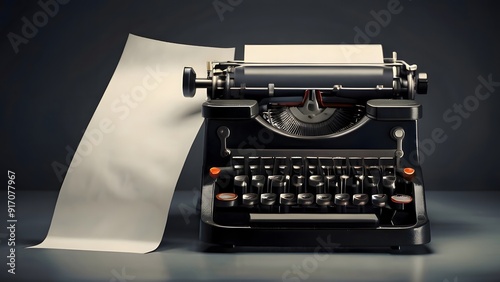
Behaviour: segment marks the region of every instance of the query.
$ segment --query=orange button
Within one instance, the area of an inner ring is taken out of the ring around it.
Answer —
[[[219,175],[221,171],[220,168],[216,167],[212,167],[211,169],[210,167],[209,173],[210,177],[214,178],[214,179],[218,178]]]
[[[403,171],[405,175],[410,176],[414,174],[415,173],[415,169],[408,167],[406,169],[405,167]]]

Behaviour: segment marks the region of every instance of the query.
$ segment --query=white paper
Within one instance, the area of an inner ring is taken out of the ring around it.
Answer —
[[[383,63],[383,55],[382,46],[377,44],[365,45],[350,45],[345,44],[341,45],[245,45],[244,56],[246,62],[288,63],[375,63]]]
[[[117,68],[82,138],[61,188],[48,234],[45,240],[33,248],[46,248],[145,253],[156,249],[162,238],[173,193],[185,159],[203,120],[201,114],[188,115],[200,108],[207,95],[199,90],[195,98],[184,98],[182,94],[182,71],[185,66],[192,66],[200,73],[205,70],[207,61],[225,61],[234,59],[234,48],[210,48],[168,43],[130,35]]]

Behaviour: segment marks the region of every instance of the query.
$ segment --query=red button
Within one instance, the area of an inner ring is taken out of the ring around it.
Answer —
[[[403,171],[405,175],[410,176],[414,174],[415,173],[415,169],[408,167],[406,169],[405,167]]]
[[[219,175],[221,171],[220,168],[216,167],[212,167],[211,169],[210,167],[209,173],[210,177],[214,178],[214,179],[218,178]]]

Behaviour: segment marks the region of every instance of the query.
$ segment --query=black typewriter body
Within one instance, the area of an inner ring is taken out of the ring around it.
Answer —
[[[400,61],[394,55],[382,64],[266,64],[242,62],[210,63],[207,78],[199,79],[191,68],[185,68],[183,86],[185,96],[193,96],[196,88],[207,88],[208,99],[202,106],[205,130],[203,170],[201,189],[201,216],[200,239],[207,243],[228,246],[279,246],[314,247],[318,245],[318,238],[328,238],[326,243],[332,247],[386,247],[424,244],[430,242],[430,228],[426,212],[423,177],[418,161],[418,120],[421,116],[421,105],[414,100],[414,95],[427,93],[427,74],[415,74],[416,66]]]

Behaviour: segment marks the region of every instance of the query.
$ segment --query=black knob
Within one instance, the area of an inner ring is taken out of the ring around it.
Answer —
[[[428,84],[428,82],[427,73],[419,73],[417,77],[417,81],[416,92],[419,94],[427,94]]]
[[[192,67],[185,67],[183,73],[183,93],[184,97],[194,97],[196,90],[196,73]]]

